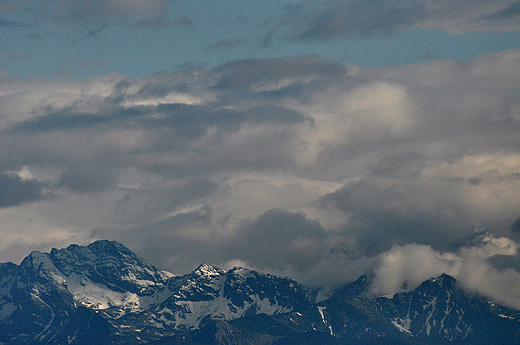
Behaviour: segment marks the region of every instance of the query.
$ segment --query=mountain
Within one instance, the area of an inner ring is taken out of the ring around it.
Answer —
[[[227,320],[262,313],[271,315],[290,311],[310,304],[311,291],[289,278],[280,278],[238,267],[228,271],[203,264],[190,274],[178,276],[157,269],[119,243],[105,240],[95,242],[85,247],[73,245],[61,250],[54,249],[49,253],[32,252],[19,266],[10,263],[0,264],[0,342],[12,344],[39,343],[55,343],[58,335],[73,332],[67,340],[76,339],[81,333],[71,331],[75,319],[85,317],[94,325],[86,330],[96,336],[101,333],[112,336],[121,335],[121,339],[134,339],[138,342],[155,340],[164,335],[172,335],[184,330],[196,329],[213,319]]]
[[[18,265],[11,263],[0,263],[0,344],[54,344],[58,345],[109,344],[385,344],[520,344],[520,312],[494,303],[485,298],[462,290],[454,278],[447,275],[429,279],[413,290],[390,297],[370,298],[367,293],[371,282],[365,276],[336,290],[326,299],[316,303],[316,291],[288,278],[282,278],[239,267],[226,271],[204,263],[187,275],[179,276],[157,269],[120,243],[104,240],[85,246],[72,245],[64,249],[54,249],[49,253],[33,252]]]

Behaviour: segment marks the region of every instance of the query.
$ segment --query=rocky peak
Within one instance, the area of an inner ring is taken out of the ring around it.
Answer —
[[[153,286],[166,283],[167,276],[163,274],[146,261],[135,254],[122,244],[114,241],[101,240],[93,243],[85,247],[83,246],[73,245],[61,250],[53,249],[50,254],[50,258],[54,264],[64,276],[81,276],[94,283],[106,285],[115,290],[122,292],[127,291],[141,295],[145,295],[153,293]]]
[[[452,293],[457,287],[457,283],[456,279],[449,275],[444,273],[437,277],[433,277],[423,282],[416,290],[419,294],[420,293],[432,295],[442,293],[443,290],[445,294],[446,293]]]
[[[202,277],[209,278],[222,275],[226,273],[223,269],[207,264],[202,263],[193,271],[191,275],[194,277]]]
[[[351,299],[358,297],[363,296],[368,292],[370,286],[370,282],[366,275],[361,275],[356,281],[349,283],[333,292],[333,298]]]

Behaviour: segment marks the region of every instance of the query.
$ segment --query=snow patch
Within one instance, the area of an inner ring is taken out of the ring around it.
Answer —
[[[330,333],[332,336],[334,335],[332,327],[326,320],[325,317],[323,310],[327,309],[325,308],[327,307],[318,306],[318,310],[321,316],[322,320],[322,321],[329,329]]]
[[[399,322],[396,318],[396,320],[391,320],[391,323],[402,332],[407,334],[411,334],[411,332],[409,330],[409,324],[408,322],[408,327],[405,326],[400,324],[400,319]]]

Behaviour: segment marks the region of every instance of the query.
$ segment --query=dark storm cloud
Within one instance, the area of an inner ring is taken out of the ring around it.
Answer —
[[[144,233],[153,234],[148,240],[137,245],[138,250],[160,266],[169,266],[176,261],[179,270],[182,264],[185,270],[192,269],[202,262],[211,262],[215,264],[231,262],[237,262],[266,271],[295,274],[303,278],[306,272],[316,269],[324,261],[344,256],[343,240],[339,237],[331,238],[330,234],[316,221],[308,218],[303,214],[277,209],[268,210],[253,221],[246,221],[232,234],[227,235],[208,229],[206,234],[199,234],[195,237],[190,236],[187,229],[208,226],[212,221],[212,211],[206,206],[200,210],[177,214],[166,219],[151,223],[141,229],[136,230],[130,236],[140,236]],[[332,277],[330,282],[345,281],[346,277]],[[165,251],[170,254],[162,256],[158,253]],[[329,285],[329,281],[321,281],[322,285]],[[318,282],[311,279],[313,285]],[[195,257],[194,252],[198,253]]]
[[[413,194],[422,192],[417,189],[412,189],[410,184],[392,181],[387,182],[368,178],[348,184],[332,194],[326,195],[317,202],[318,207],[337,209],[348,217],[348,222],[344,224],[343,233],[355,235],[356,241],[356,246],[359,251],[370,256],[389,250],[393,245],[402,245],[408,243],[429,244],[438,249],[451,249],[457,239],[465,236],[472,231],[471,222],[464,221],[458,218],[465,214],[450,214],[450,205],[444,205],[445,211],[440,209],[444,206],[434,200],[433,209],[428,205],[424,205],[423,196]],[[438,214],[449,213],[443,217]]]
[[[166,219],[148,223],[124,234],[124,241],[135,243],[134,247],[136,251],[159,267],[167,267],[176,274],[183,274],[197,267],[201,262],[210,263],[227,268],[235,266],[246,266],[267,272],[284,276],[290,276],[302,282],[316,286],[331,288],[356,279],[370,267],[374,266],[374,258],[367,258],[352,247],[348,236],[332,233],[323,228],[317,221],[307,217],[302,213],[276,209],[269,210],[253,220],[241,221],[239,226],[230,234],[223,233],[214,225],[227,226],[232,219],[232,215],[217,222],[214,213],[207,205],[198,210],[176,214]],[[117,239],[118,233],[100,229],[99,233],[104,237],[108,233]],[[201,233],[192,229],[204,229]],[[148,239],[142,242],[143,235]]]
[[[129,130],[144,130],[154,134],[152,139],[147,146],[140,147],[135,153],[168,152],[186,152],[190,150],[193,142],[206,135],[208,128],[213,127],[217,129],[217,135],[225,137],[239,130],[242,125],[249,124],[254,125],[269,124],[285,126],[306,121],[305,117],[297,112],[277,106],[260,106],[242,111],[237,111],[222,109],[215,109],[204,106],[173,104],[163,104],[155,106],[138,106],[125,108],[109,106],[97,113],[78,113],[74,107],[65,108],[56,111],[50,110],[47,114],[25,122],[21,123],[8,132],[12,133],[41,134],[54,131],[65,132],[120,129]],[[219,162],[210,162],[217,167],[222,167],[229,163],[229,159]],[[210,153],[211,147],[200,151]],[[111,104],[109,99],[106,104]],[[223,160],[222,154],[219,159]]]
[[[73,167],[69,167],[65,172],[61,174],[57,187],[65,187],[77,193],[83,194],[85,193],[100,192],[112,189],[116,187],[119,177],[116,169],[112,166],[108,166],[98,161],[94,162],[83,162]]]
[[[38,201],[46,198],[44,191],[46,184],[34,180],[22,179],[17,174],[1,172],[0,175],[0,208],[4,208]]]
[[[303,214],[295,213],[275,209],[264,212],[254,223],[245,226],[236,233],[226,250],[227,260],[236,259],[241,259],[256,267],[284,269],[288,265],[299,271],[304,271],[319,261],[324,254],[321,246],[328,233],[317,221],[306,218]]]
[[[110,122],[111,118],[107,118],[96,114],[75,114],[66,109],[55,111],[36,119],[32,119],[18,125],[11,131],[15,133],[19,132],[30,133],[38,133],[56,130],[66,130],[89,127],[93,127]]]
[[[415,152],[398,152],[400,153],[391,154],[384,156],[377,162],[373,164],[370,168],[372,174],[383,177],[392,177],[396,178],[401,177],[410,178],[416,176],[424,166],[425,162],[424,161],[425,157],[419,153]]]

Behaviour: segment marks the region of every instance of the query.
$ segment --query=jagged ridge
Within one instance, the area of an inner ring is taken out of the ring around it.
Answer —
[[[0,341],[5,342],[14,338],[24,341],[43,341],[62,329],[78,307],[86,307],[96,312],[125,334],[146,327],[152,335],[172,334],[181,329],[196,329],[213,319],[229,320],[258,313],[275,314],[291,311],[294,307],[309,304],[309,292],[298,283],[287,278],[280,278],[237,267],[227,272],[214,266],[202,264],[190,274],[179,277],[164,271],[160,271],[119,243],[105,240],[95,242],[85,247],[73,245],[61,250],[54,249],[49,253],[32,252],[19,266],[9,263],[0,265],[0,302]]]
[[[412,291],[396,294],[391,298],[367,298],[370,283],[365,276],[337,290],[326,300],[315,304],[313,291],[291,279],[278,277],[239,267],[226,271],[204,263],[188,275],[178,276],[157,269],[119,243],[103,240],[84,246],[72,245],[64,249],[54,249],[49,253],[32,252],[19,266],[11,263],[0,264],[0,343],[13,344],[140,344],[144,343],[209,344],[239,344],[312,343],[335,344],[341,343],[442,344],[520,344],[520,312],[490,302],[485,298],[468,293],[459,287],[455,279],[445,274],[428,280]]]

